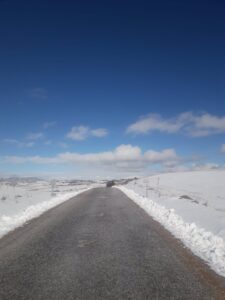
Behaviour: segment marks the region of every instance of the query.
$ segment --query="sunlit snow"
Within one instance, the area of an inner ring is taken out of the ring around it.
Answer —
[[[219,274],[225,276],[225,171],[207,171],[175,173],[158,175],[144,178],[132,181],[126,185],[118,187],[146,211],[151,216],[162,224],[195,253],[203,259]]]
[[[46,181],[33,178],[12,178],[8,179],[2,179],[0,182],[0,237],[19,226],[23,225],[26,222],[35,217],[37,217],[47,210],[77,195],[82,192],[94,187],[102,185],[99,183],[84,181],[70,181],[58,180]]]

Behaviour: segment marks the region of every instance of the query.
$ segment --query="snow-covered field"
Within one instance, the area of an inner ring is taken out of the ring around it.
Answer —
[[[218,274],[225,276],[225,171],[219,170],[213,171],[202,171],[175,173],[165,174],[134,180],[123,186],[118,187],[133,200],[144,209],[156,220],[162,224],[196,254],[206,261]]]
[[[163,225],[178,238],[197,255],[203,259],[220,275],[225,276],[225,171],[217,170],[215,171],[201,171],[165,174],[143,178],[131,181],[127,184],[118,187],[155,219]],[[72,181],[60,180],[50,182],[33,178],[25,179],[12,178],[10,179],[0,179],[0,238],[7,233],[31,219],[38,216],[47,210],[90,188],[103,185],[99,182]]]
[[[45,211],[88,189],[102,185],[99,183],[84,181],[65,181],[61,180],[55,181],[46,181],[33,178],[12,178],[8,179],[0,179],[0,238],[7,233],[17,227],[22,225],[29,220],[40,215]]]

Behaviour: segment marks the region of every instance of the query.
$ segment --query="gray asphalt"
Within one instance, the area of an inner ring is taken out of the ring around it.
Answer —
[[[142,210],[121,192],[113,188],[97,188],[84,193],[58,206],[13,232],[0,240],[0,300],[34,299],[59,300],[66,299],[143,299],[187,299],[191,300],[204,299],[218,299],[213,288],[205,281],[183,257],[170,240],[164,239],[164,234],[160,234],[156,223]]]

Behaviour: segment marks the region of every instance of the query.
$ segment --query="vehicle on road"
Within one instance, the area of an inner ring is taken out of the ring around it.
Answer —
[[[108,181],[106,184],[106,187],[110,187],[115,186],[115,181],[111,180],[112,181]]]

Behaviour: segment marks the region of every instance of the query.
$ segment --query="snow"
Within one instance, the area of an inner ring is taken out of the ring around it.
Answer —
[[[17,227],[22,225],[31,219],[39,216],[46,211],[63,202],[91,188],[102,185],[100,183],[75,181],[73,182],[60,180],[51,182],[35,179],[37,180],[15,179],[7,179],[5,180],[0,180],[0,238]]]
[[[143,178],[131,181],[127,185],[117,187],[122,191],[147,212],[151,216],[159,222],[175,236],[178,238],[197,255],[206,261],[210,267],[220,275],[225,276],[225,171],[219,170],[213,171],[203,171],[172,173],[165,174]]]

